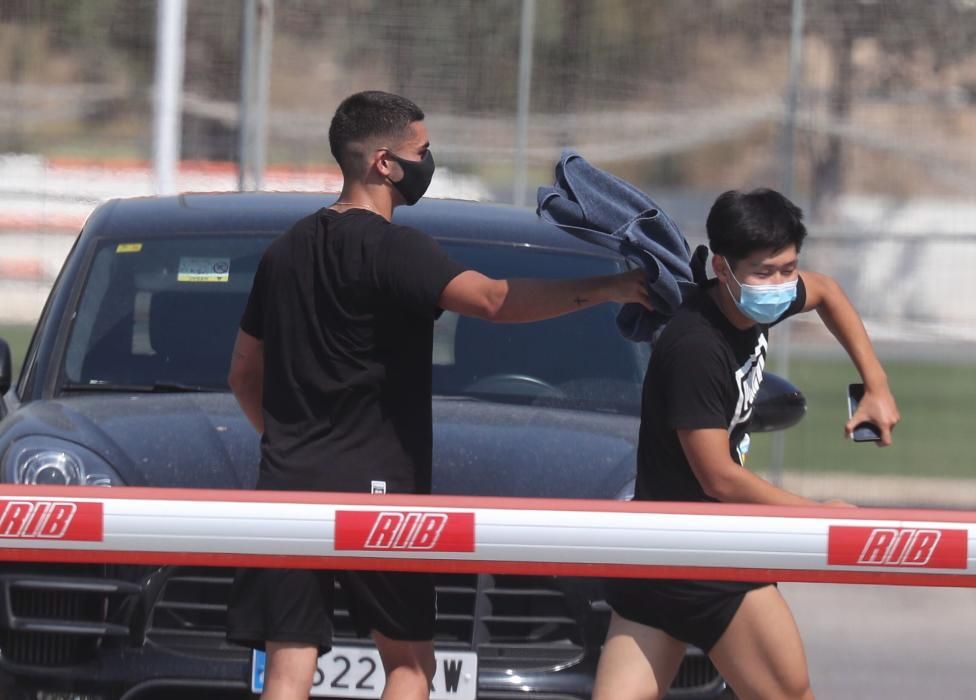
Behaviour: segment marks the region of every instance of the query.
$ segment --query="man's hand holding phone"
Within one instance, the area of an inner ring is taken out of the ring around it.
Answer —
[[[890,445],[892,441],[891,431],[901,418],[893,397],[888,390],[880,392],[866,392],[864,384],[849,384],[848,389],[848,409],[849,419],[845,426],[845,434],[856,442],[874,442],[880,446]]]

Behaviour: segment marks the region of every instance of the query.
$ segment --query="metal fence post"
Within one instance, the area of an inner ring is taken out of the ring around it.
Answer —
[[[804,0],[792,0],[789,64],[789,81],[786,98],[785,121],[782,142],[783,194],[792,199],[794,195],[795,135],[800,84],[802,80],[802,66],[804,11]],[[788,379],[790,354],[792,342],[790,320],[777,328],[774,352],[776,371],[784,377]],[[785,447],[786,437],[784,431],[777,431],[772,435],[769,474],[770,481],[777,485],[782,485],[784,477]]]
[[[270,80],[271,55],[274,21],[274,0],[246,0],[243,15],[241,43],[241,93],[239,105],[238,164],[238,190],[261,189],[264,183],[264,172],[266,164],[267,122]]]
[[[182,121],[181,117],[182,101],[181,97],[184,74],[184,56],[186,9],[185,0],[160,0],[157,11],[154,101],[153,134],[153,171],[154,189],[157,194],[170,194],[176,191],[175,177],[180,157]]]
[[[516,127],[515,168],[513,190],[513,203],[518,206],[525,206],[527,180],[527,150],[529,113],[531,94],[531,78],[533,58],[533,46],[536,0],[523,0],[520,34]]]

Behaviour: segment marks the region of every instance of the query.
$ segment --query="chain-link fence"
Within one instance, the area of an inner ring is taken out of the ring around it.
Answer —
[[[804,0],[671,0],[649,3],[638,0],[534,0],[528,151],[534,182],[548,179],[560,147],[572,146],[650,190],[686,188],[708,193],[731,185],[782,184],[791,163],[796,193],[817,220],[837,220],[836,198],[856,194],[909,198],[970,198],[976,156],[976,4],[969,0]],[[330,164],[325,137],[330,114],[342,97],[368,86],[407,94],[427,110],[440,162],[484,178],[499,199],[511,199],[523,0],[348,0],[275,0],[268,151],[271,164],[302,166]],[[156,3],[152,0],[3,0],[0,7],[0,79],[4,84],[0,115],[0,151],[63,157],[147,159],[150,154]],[[233,161],[237,158],[243,10],[240,0],[188,1],[187,8],[182,142],[184,159]],[[790,35],[798,7],[802,10],[799,34]],[[797,71],[791,72],[790,48],[797,50]]]
[[[971,0],[600,0],[346,0],[274,0],[265,188],[332,188],[337,181],[326,138],[329,118],[342,97],[365,88],[385,89],[409,96],[426,110],[436,159],[467,194],[504,201],[534,198],[534,186],[549,182],[561,148],[568,147],[648,191],[677,219],[690,239],[699,239],[710,201],[723,189],[770,186],[788,191],[805,210],[813,232],[803,262],[839,278],[858,306],[887,357],[924,364],[931,376],[975,395],[976,377],[967,355],[976,334],[976,296],[969,270],[976,253],[976,3]],[[0,323],[32,320],[82,219],[97,201],[109,196],[152,192],[151,159],[157,3],[150,0],[0,0],[0,155],[0,227]],[[182,105],[180,188],[236,189],[246,4],[237,0],[187,0]],[[794,322],[790,347],[790,376],[830,353],[814,323]],[[940,465],[968,459],[960,438],[958,450],[939,453]],[[928,406],[929,397],[908,397],[904,405]],[[911,472],[910,455],[899,470]],[[910,391],[927,392],[924,381]]]

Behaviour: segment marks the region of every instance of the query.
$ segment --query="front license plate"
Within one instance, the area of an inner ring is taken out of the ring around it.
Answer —
[[[375,647],[336,646],[330,652],[319,657],[311,697],[368,698],[380,698],[385,685],[385,678],[379,654]],[[475,700],[477,688],[477,654],[472,652],[459,652],[435,650],[436,668],[430,700]],[[254,651],[252,659],[251,692],[258,693],[263,691],[266,658],[264,652]]]

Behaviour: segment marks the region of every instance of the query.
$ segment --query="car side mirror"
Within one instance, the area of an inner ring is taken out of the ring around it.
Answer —
[[[801,391],[784,378],[767,372],[760,387],[748,429],[755,432],[767,432],[783,430],[796,424],[805,416],[806,400]]]
[[[12,384],[12,361],[10,348],[6,341],[0,338],[0,401],[9,390]]]

